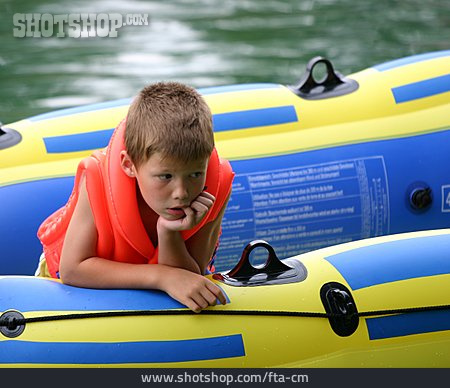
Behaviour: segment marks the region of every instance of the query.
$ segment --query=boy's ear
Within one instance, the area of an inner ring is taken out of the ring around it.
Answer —
[[[121,166],[126,175],[127,175],[132,178],[134,178],[136,173],[136,169],[131,159],[125,150],[122,150],[120,154],[120,160]]]

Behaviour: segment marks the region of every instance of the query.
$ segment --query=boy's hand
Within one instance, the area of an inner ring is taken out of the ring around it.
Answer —
[[[170,276],[165,277],[161,288],[172,297],[196,313],[207,307],[216,305],[218,299],[222,305],[226,305],[226,299],[221,289],[211,281],[203,276],[180,268],[174,268]]]
[[[168,220],[163,217],[159,217],[158,222],[158,227],[162,227],[168,230],[175,231],[191,230],[195,226],[200,223],[214,203],[215,197],[211,194],[207,192],[203,191],[193,200],[189,207],[184,208],[185,216],[181,218],[174,220]]]

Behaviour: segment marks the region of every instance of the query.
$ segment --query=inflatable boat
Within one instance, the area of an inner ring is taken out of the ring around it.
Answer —
[[[254,241],[246,247],[237,266],[230,271],[212,275],[215,282],[223,289],[228,301],[227,305],[218,305],[194,314],[162,292],[149,290],[97,290],[77,288],[61,284],[59,280],[21,276],[0,276],[0,367],[202,367],[450,367],[450,229],[444,230],[417,232],[372,238],[326,248],[279,261],[272,246],[261,240]],[[265,266],[255,266],[248,260],[253,250],[261,250],[267,258]]]
[[[371,237],[413,231],[450,227],[450,114],[450,50],[413,56],[382,64],[345,77],[336,72],[330,62],[323,58],[313,58],[299,84],[287,86],[268,83],[224,86],[200,89],[212,110],[216,143],[220,154],[230,160],[236,175],[232,195],[223,223],[223,233],[216,263],[219,270],[231,268],[249,240],[263,239],[272,244],[282,258],[324,247]],[[72,189],[74,173],[79,160],[98,148],[105,147],[114,128],[126,114],[130,99],[126,99],[46,113],[3,126],[0,132],[0,202],[3,206],[0,221],[0,274],[33,274],[41,248],[35,232],[46,217],[65,203]],[[325,80],[316,80],[316,68],[325,67]]]

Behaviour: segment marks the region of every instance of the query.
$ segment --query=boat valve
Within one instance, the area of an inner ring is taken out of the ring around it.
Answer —
[[[340,336],[349,336],[355,332],[359,324],[359,318],[357,314],[358,312],[355,303],[349,290],[343,285],[339,283],[332,282],[323,285],[320,291],[321,299],[327,313],[331,315],[329,319],[330,324],[334,332]]]
[[[417,210],[424,210],[428,208],[431,204],[432,202],[432,191],[430,187],[419,187],[414,189],[413,189],[411,193],[410,194],[410,203],[413,208]]]
[[[13,338],[17,337],[21,335],[25,329],[25,324],[18,324],[17,321],[21,321],[25,319],[21,313],[17,311],[10,310],[3,313],[0,317],[0,333],[4,335],[5,337],[9,338]]]

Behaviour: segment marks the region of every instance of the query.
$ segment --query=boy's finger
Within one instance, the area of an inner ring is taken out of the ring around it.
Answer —
[[[192,297],[192,298],[196,304],[200,309],[200,310],[208,307],[209,306],[209,302],[202,296],[204,295],[199,294],[194,297]]]
[[[186,303],[186,307],[187,307],[194,312],[197,313],[201,312],[201,308],[195,301],[191,300]]]
[[[206,213],[209,209],[210,208],[206,205],[202,203],[195,201],[197,202],[192,203],[191,208],[195,210],[200,213]]]
[[[187,219],[188,218],[192,218],[196,215],[195,214],[194,210],[190,207],[187,207],[183,209],[185,213]]]
[[[226,298],[223,293],[221,289],[218,286],[211,282],[212,283],[208,284],[208,288],[216,297],[220,302],[224,306],[227,302]]]
[[[211,207],[214,203],[214,201],[208,198],[201,198],[197,197],[192,203],[192,204],[196,203],[200,203],[205,205],[209,207]]]
[[[203,298],[208,302],[208,305],[213,306],[215,306],[217,303],[217,298],[215,294],[209,290],[210,289],[206,287],[202,293]]]
[[[198,197],[204,197],[209,199],[213,201],[215,201],[215,196],[210,193],[209,193],[205,191],[204,191],[200,193]]]
[[[226,297],[224,295],[222,291],[221,290],[218,296],[217,294],[217,297],[222,305],[226,305],[227,303]]]
[[[208,198],[202,197],[197,197],[191,204],[191,208],[194,204],[198,203],[202,204],[208,207],[209,208],[213,206],[214,202],[213,200]]]

